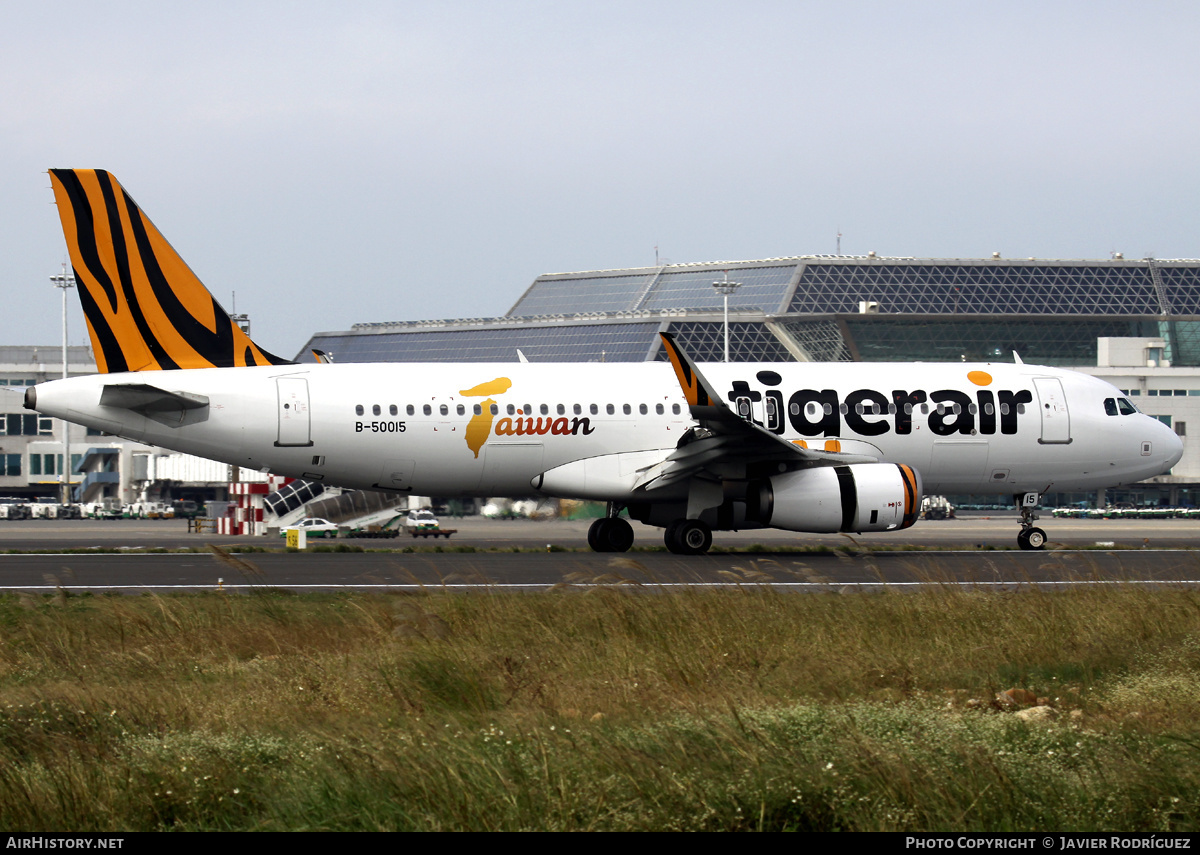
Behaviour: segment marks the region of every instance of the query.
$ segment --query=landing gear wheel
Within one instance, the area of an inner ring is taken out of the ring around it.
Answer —
[[[625,552],[631,547],[634,541],[634,534],[631,526],[626,520],[619,518],[602,518],[593,522],[588,531],[588,542],[593,551],[600,552]]]
[[[701,555],[707,553],[712,543],[712,533],[708,525],[699,520],[679,520],[669,526],[666,531],[664,538],[668,550],[675,554],[686,555]]]
[[[634,533],[632,527],[626,520],[619,518],[609,518],[605,533],[605,539],[608,547],[606,551],[615,552],[627,552],[634,543]]]
[[[599,552],[607,551],[602,546],[603,542],[600,533],[602,529],[606,527],[607,518],[601,518],[593,521],[588,530],[587,537],[588,546],[594,551]]]
[[[1018,544],[1022,550],[1042,550],[1046,541],[1046,535],[1044,531],[1036,527],[1032,527],[1022,530],[1018,536]]]

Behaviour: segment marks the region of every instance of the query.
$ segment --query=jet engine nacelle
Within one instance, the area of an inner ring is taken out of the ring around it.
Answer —
[[[922,486],[919,474],[909,466],[886,463],[864,463],[794,471],[752,483],[747,492],[747,516],[767,526],[794,531],[815,533],[887,531],[908,528],[919,516]]]

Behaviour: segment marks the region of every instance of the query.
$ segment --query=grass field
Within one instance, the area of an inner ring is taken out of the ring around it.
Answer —
[[[12,829],[210,829],[1197,830],[1200,816],[1200,592],[1126,587],[980,592],[944,585],[904,593],[790,594],[755,584],[750,565],[742,589],[662,592],[618,586],[581,590],[565,586],[538,594],[294,595],[262,589],[251,595],[0,597],[0,826]],[[997,693],[1015,687],[1046,700],[1033,714],[995,702]]]

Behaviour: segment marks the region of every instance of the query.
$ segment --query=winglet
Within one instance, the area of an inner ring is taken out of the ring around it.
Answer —
[[[256,346],[215,299],[111,174],[102,170],[51,169],[51,181],[98,367],[102,373],[163,369],[293,364]]]
[[[714,407],[727,409],[720,396],[699,371],[692,360],[683,352],[670,333],[661,332],[660,336],[685,397],[690,407]]]

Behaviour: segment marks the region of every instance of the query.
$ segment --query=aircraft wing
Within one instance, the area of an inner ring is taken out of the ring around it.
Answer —
[[[784,439],[763,427],[737,415],[725,402],[668,333],[659,333],[690,408],[691,415],[698,423],[689,440],[672,451],[664,461],[646,470],[637,487],[647,490],[658,489],[699,474],[718,462],[736,461],[745,464],[778,462],[792,469],[879,462],[877,457],[809,449]]]

